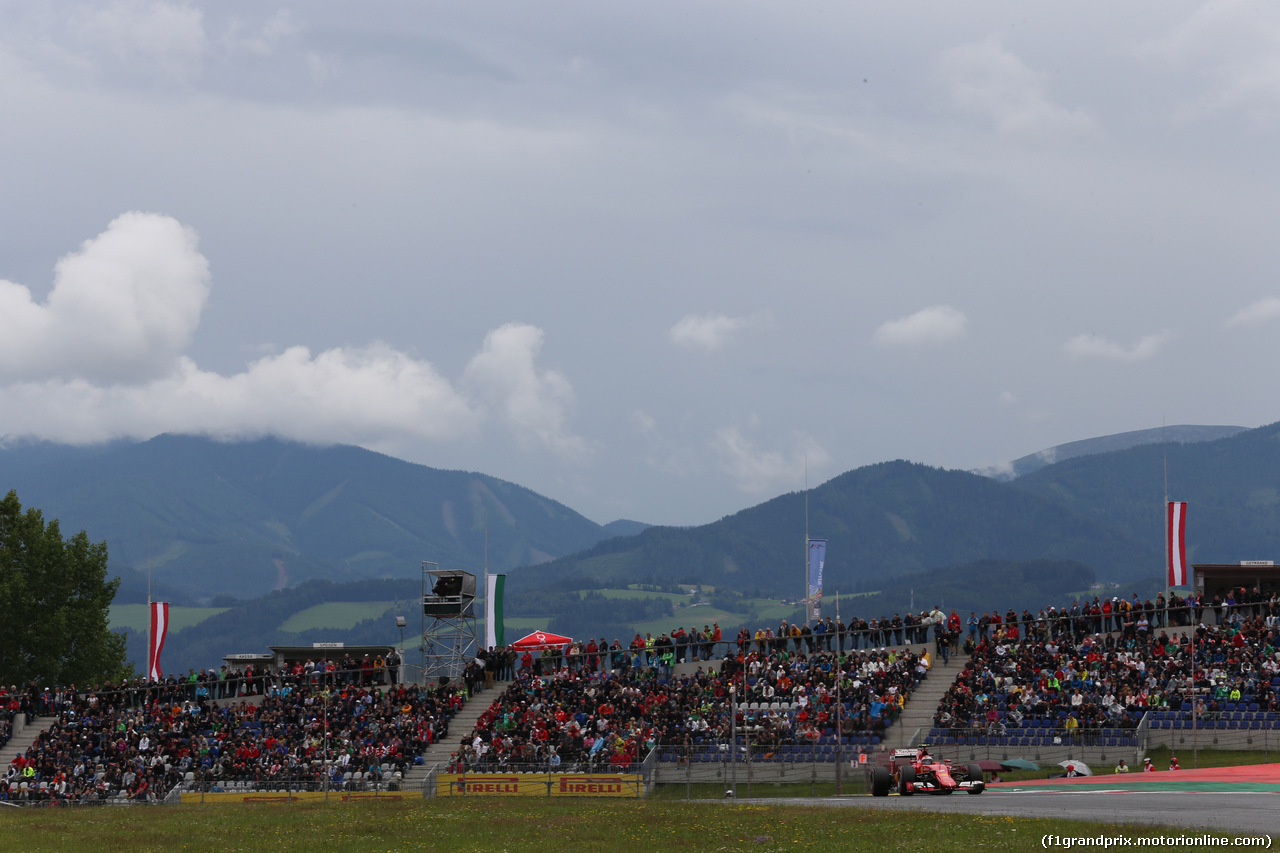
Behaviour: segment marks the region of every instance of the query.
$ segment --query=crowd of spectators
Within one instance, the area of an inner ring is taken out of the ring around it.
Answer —
[[[1134,599],[1076,604],[1053,617],[1045,612],[976,625],[965,642],[973,650],[962,672],[940,703],[934,721],[936,728],[1000,737],[1014,734],[1032,724],[1046,721],[1054,737],[1068,743],[1102,729],[1134,729],[1149,711],[1190,709],[1209,719],[1223,711],[1228,703],[1254,706],[1267,711],[1280,711],[1280,700],[1273,685],[1280,673],[1280,600],[1242,590],[1216,602],[1180,601],[1151,613]],[[1202,621],[1211,607],[1213,625]]]
[[[929,656],[898,649],[855,651],[802,642],[794,650],[776,643],[767,648],[732,647],[721,661],[709,661],[711,649],[704,642],[680,643],[665,634],[650,643],[643,640],[625,649],[618,643],[586,650],[538,653],[539,666],[521,665],[510,683],[459,742],[449,769],[468,772],[631,767],[656,746],[691,749],[702,744],[727,745],[735,734],[740,742],[766,748],[817,743],[822,738],[884,733],[928,670]],[[668,674],[677,658],[714,664],[679,677]]]
[[[396,777],[432,743],[448,734],[448,722],[464,702],[460,686],[421,687],[408,684],[376,685],[359,668],[300,667],[284,672],[250,672],[220,680],[229,695],[222,703],[211,699],[200,681],[175,678],[147,686],[123,685],[82,692],[72,688],[37,692],[35,708],[43,715],[56,718],[6,769],[0,781],[0,801],[104,801],[112,799],[147,801],[160,798],[181,784],[217,791],[230,782],[248,782],[268,788],[342,786],[354,775],[379,781]]]
[[[13,735],[15,724],[21,719],[24,723],[36,717],[37,693],[33,685],[24,690],[15,685],[6,688],[0,684],[0,749],[8,744]]]
[[[885,733],[925,675],[960,645],[970,656],[936,710],[937,727],[1003,733],[1034,720],[1049,721],[1063,738],[1098,727],[1133,727],[1147,709],[1191,707],[1209,717],[1234,701],[1280,712],[1275,682],[1280,680],[1280,598],[1241,590],[1207,602],[1197,597],[1147,600],[1100,597],[1061,608],[961,615],[936,608],[914,615],[782,624],[722,637],[719,624],[609,642],[601,638],[528,652],[509,647],[482,651],[458,685],[427,688],[399,683],[399,660],[313,660],[277,671],[221,667],[149,684],[140,680],[96,689],[0,689],[0,740],[8,740],[14,719],[56,718],[0,777],[0,800],[92,801],[157,799],[182,784],[213,789],[234,781],[263,786],[345,784],[353,775],[380,780],[403,772],[430,744],[447,736],[449,721],[467,697],[498,680],[511,682],[458,743],[450,769],[469,771],[633,766],[654,746],[690,751],[698,745],[746,743],[773,749]],[[706,663],[691,674],[672,675],[680,662]],[[932,655],[900,647],[933,640]]]

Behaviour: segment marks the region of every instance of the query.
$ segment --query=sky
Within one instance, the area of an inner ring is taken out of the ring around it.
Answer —
[[[39,440],[83,444],[177,432],[234,440],[273,435],[316,444],[351,443],[433,467],[479,471],[530,487],[596,520],[698,525],[867,464],[900,458],[948,468],[983,469],[1068,441],[1169,424],[1263,425],[1277,421],[1274,341],[1280,329],[1280,3],[1258,2],[674,3],[522,2],[15,2],[0,0],[0,442]]]

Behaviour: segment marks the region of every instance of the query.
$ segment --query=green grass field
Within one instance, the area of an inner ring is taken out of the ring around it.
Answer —
[[[1186,769],[1212,768],[1273,763],[1280,761],[1280,751],[1274,748],[1268,751],[1258,750],[1221,750],[1209,748],[1203,748],[1193,751],[1192,746],[1188,743],[1179,747],[1176,751],[1181,768]],[[1171,752],[1168,746],[1152,746],[1146,753],[1156,767],[1164,771],[1168,766]]]
[[[148,631],[151,622],[147,604],[123,604],[110,606],[109,618],[112,628],[126,627],[142,632]],[[229,608],[171,606],[169,610],[169,631],[180,631],[198,624],[204,620],[225,612]]]
[[[669,600],[676,604],[686,604],[696,599],[686,594],[651,591],[631,588],[619,589],[581,590],[578,595],[584,596],[591,592],[596,592],[609,599],[634,599],[661,598]]]
[[[398,602],[392,601],[380,602],[330,602],[319,604],[295,613],[279,627],[282,631],[297,632],[314,629],[349,629],[362,621],[379,617]]]
[[[161,807],[0,810],[0,849],[30,851],[217,851],[301,850],[334,853],[392,850],[469,851],[517,851],[561,853],[568,851],[679,851],[683,853],[706,851],[835,851],[948,850],[1023,851],[1039,848],[1041,835],[1096,836],[1101,833],[1146,836],[1159,835],[1157,829],[1059,820],[953,815],[885,810],[760,805],[752,803],[574,800],[530,798],[497,799],[474,797],[319,803],[282,803]]]
[[[792,617],[796,608],[792,605],[783,605],[772,599],[742,599],[742,607],[731,611],[696,603],[699,598],[683,594],[654,591],[628,587],[594,590],[609,599],[665,598],[673,603],[673,612],[671,616],[626,626],[620,626],[619,637],[626,632],[629,637],[638,631],[642,636],[648,632],[655,636],[672,631],[679,627],[692,628],[719,622],[723,629],[745,623],[774,625],[782,619]],[[530,627],[545,627],[550,617],[545,619],[525,618]],[[516,620],[508,618],[506,622],[509,630]],[[713,590],[704,586],[704,593]],[[582,596],[588,591],[579,591]]]

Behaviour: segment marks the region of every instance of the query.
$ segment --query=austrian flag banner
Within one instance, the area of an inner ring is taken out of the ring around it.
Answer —
[[[160,666],[160,659],[167,630],[169,617],[169,602],[153,602],[150,606],[150,622],[148,664],[148,678],[153,681],[159,681],[162,677]]]
[[[1167,507],[1167,528],[1168,582],[1169,587],[1185,586],[1188,582],[1185,539],[1186,512],[1187,503],[1169,501]]]

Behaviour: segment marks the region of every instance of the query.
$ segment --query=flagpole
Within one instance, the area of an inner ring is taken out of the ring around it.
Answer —
[[[146,616],[148,643],[147,680],[148,684],[152,679],[152,669],[151,650],[154,646],[154,640],[152,626],[152,608],[153,604],[152,600],[151,577],[151,554],[150,537],[148,537],[148,546],[147,575],[148,583],[147,587],[148,593]]]
[[[1166,614],[1171,594],[1170,577],[1169,569],[1171,565],[1171,551],[1172,547],[1168,493],[1167,441],[1164,436],[1165,426],[1162,418],[1162,444],[1164,479],[1164,512],[1166,524],[1165,536],[1166,554],[1165,579],[1166,577],[1165,598]]]
[[[809,495],[807,461],[806,453],[804,463],[805,499],[804,503],[805,515],[805,533],[804,560],[802,566],[802,576],[804,585],[803,608],[805,625],[809,626],[812,601],[810,600],[809,587]]]
[[[842,719],[843,704],[841,694],[841,651],[842,641],[839,631],[840,620],[839,605],[839,592],[837,588],[836,595],[836,632],[837,636],[836,647],[836,687],[837,719],[836,734],[837,738],[836,751],[836,796],[842,796],[842,762],[843,758],[842,747],[843,740]]]
[[[486,524],[484,532],[484,580],[485,602],[485,642],[486,658],[487,660],[488,640],[490,635],[494,635],[496,643],[496,629],[491,631],[490,619],[489,614],[492,609],[492,604],[489,599],[491,594],[490,591],[488,557],[488,533]]]

